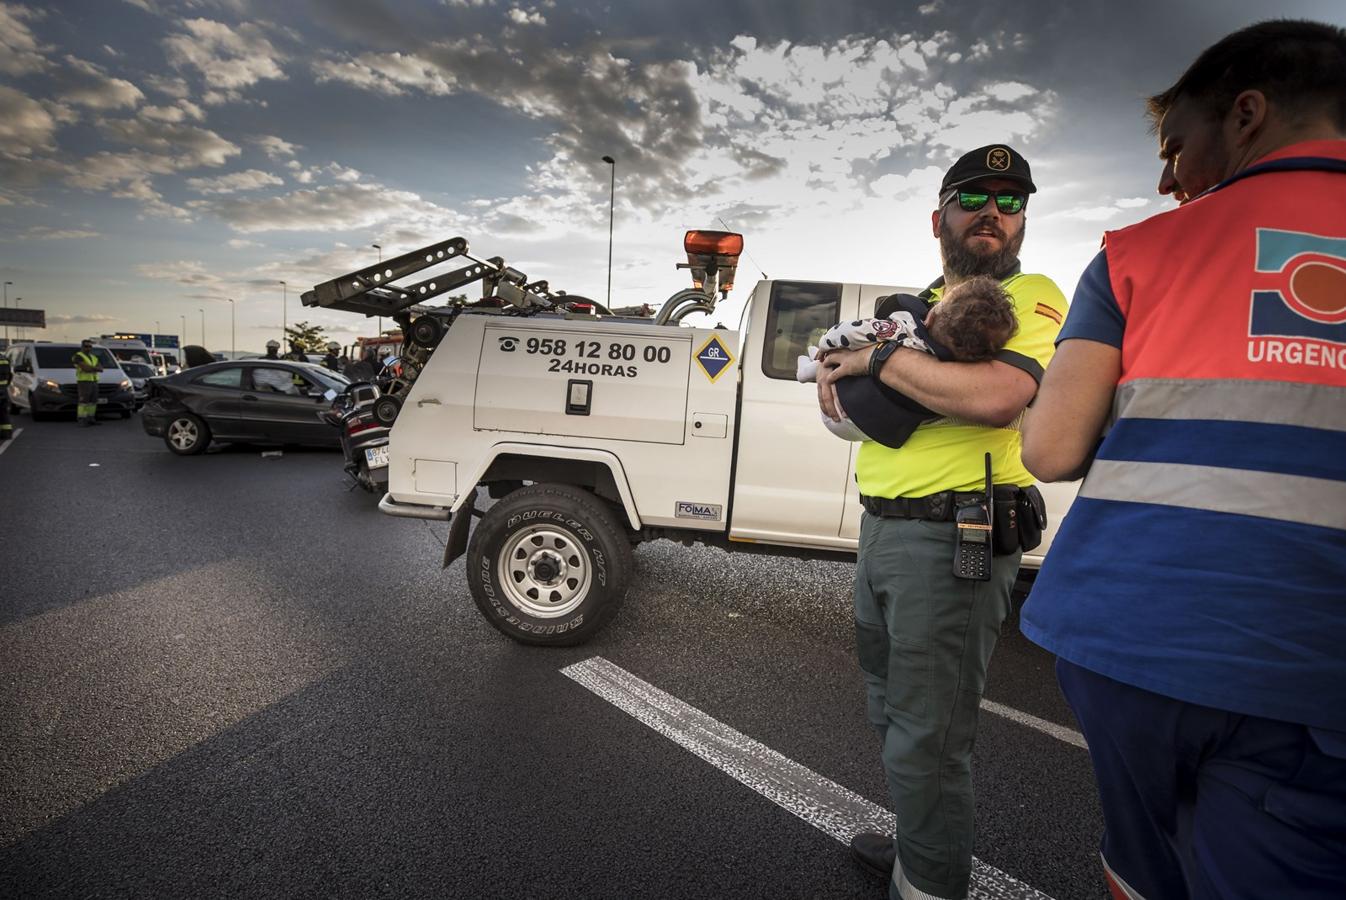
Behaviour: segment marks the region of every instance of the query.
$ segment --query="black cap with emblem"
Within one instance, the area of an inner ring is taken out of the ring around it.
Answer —
[[[941,195],[950,190],[980,180],[995,178],[1009,179],[1020,183],[1028,193],[1034,193],[1037,187],[1032,183],[1030,166],[1023,156],[1007,145],[993,144],[966,153],[946,172],[939,191]]]

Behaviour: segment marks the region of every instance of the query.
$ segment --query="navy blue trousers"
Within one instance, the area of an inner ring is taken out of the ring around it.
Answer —
[[[1088,742],[1106,822],[1102,853],[1113,895],[1120,900],[1339,900],[1346,897],[1346,735],[1195,705],[1127,685],[1059,659],[1057,677]]]

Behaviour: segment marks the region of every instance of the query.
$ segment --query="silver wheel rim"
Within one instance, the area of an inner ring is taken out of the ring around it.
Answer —
[[[176,449],[183,450],[189,449],[195,445],[199,438],[199,431],[195,423],[188,419],[173,420],[169,427],[168,434],[169,441]]]
[[[566,616],[578,607],[586,597],[592,580],[592,564],[587,551],[570,532],[555,526],[546,524],[531,526],[511,536],[502,549],[497,568],[498,580],[512,605],[531,616],[546,619]]]

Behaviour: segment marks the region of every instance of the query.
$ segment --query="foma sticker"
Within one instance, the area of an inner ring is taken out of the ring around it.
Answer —
[[[722,520],[723,505],[711,504],[686,501],[676,501],[675,517],[715,521]]]

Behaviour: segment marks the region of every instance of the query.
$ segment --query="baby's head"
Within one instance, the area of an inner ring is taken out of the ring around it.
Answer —
[[[1009,296],[998,281],[988,276],[977,276],[960,282],[946,290],[941,300],[932,307],[924,322],[932,337],[947,348],[957,361],[972,362],[991,359],[1017,331],[1017,319]]]

